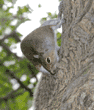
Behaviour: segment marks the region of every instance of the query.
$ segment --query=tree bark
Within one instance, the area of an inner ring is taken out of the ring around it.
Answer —
[[[38,89],[37,93],[35,93],[36,106],[36,110],[94,110],[94,0],[63,0],[63,7],[62,5],[65,22],[65,23],[61,25],[63,26],[62,41],[60,53],[61,59],[57,66],[58,66],[57,70],[58,72],[54,76],[50,75],[47,75],[43,74],[41,80],[40,80]]]

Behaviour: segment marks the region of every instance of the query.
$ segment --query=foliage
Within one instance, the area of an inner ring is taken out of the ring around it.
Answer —
[[[30,88],[26,88],[30,83],[30,78],[32,77],[36,77],[33,75],[32,74],[36,74],[37,72],[34,67],[31,68],[33,68],[31,72],[29,68],[28,70],[28,65],[26,65],[30,62],[27,59],[22,57],[22,58],[19,57],[14,53],[10,50],[11,45],[15,44],[21,41],[20,38],[22,35],[18,32],[17,31],[18,26],[29,19],[23,16],[24,13],[31,13],[32,11],[28,5],[22,7],[18,7],[18,10],[15,15],[9,11],[14,8],[14,6],[12,2],[12,0],[5,0],[7,1],[0,0],[0,110],[6,109],[6,108],[10,110],[27,110],[30,106],[27,104],[29,100],[33,100],[32,99],[33,94],[30,98],[30,94],[28,90]],[[17,90],[13,89],[13,83],[11,83],[11,80],[14,80],[15,78],[16,84],[20,84],[20,85]],[[20,77],[24,74],[28,75],[25,81],[20,81]],[[17,21],[16,25],[12,25],[12,23],[11,22],[15,20],[17,20]],[[12,5],[13,6],[8,7],[6,3],[11,3]],[[7,35],[6,31],[9,30],[9,32]],[[8,8],[4,8],[5,5]],[[29,66],[31,66],[30,63]],[[32,89],[31,92],[32,94]],[[31,77],[30,76],[31,74]]]
[[[41,5],[41,4],[39,4],[38,6],[40,9]]]

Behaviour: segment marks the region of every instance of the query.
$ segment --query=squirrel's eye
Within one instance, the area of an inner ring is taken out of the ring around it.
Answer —
[[[47,57],[46,60],[47,63],[51,63],[51,61],[50,57]]]

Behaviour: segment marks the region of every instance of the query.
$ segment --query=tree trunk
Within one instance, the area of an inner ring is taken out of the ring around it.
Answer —
[[[40,79],[38,90],[35,96],[36,104],[36,110],[94,110],[94,0],[63,0],[63,11],[65,22],[65,23],[61,25],[63,26],[62,41],[60,53],[61,59],[59,63],[58,64],[57,72],[58,73],[53,76],[51,75],[47,75],[43,74],[41,80]]]

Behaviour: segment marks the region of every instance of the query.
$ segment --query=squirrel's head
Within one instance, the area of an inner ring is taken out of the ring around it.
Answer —
[[[36,64],[40,64],[43,65],[44,68],[48,70],[47,71],[51,72],[52,73],[54,72],[51,70],[55,70],[52,68],[55,68],[55,64],[57,61],[57,56],[55,48],[55,45],[54,34],[53,30],[52,30],[50,25],[46,26],[40,27],[35,30],[25,37],[21,43],[21,49],[23,53],[30,61],[31,62],[35,65],[33,66],[36,66]]]

